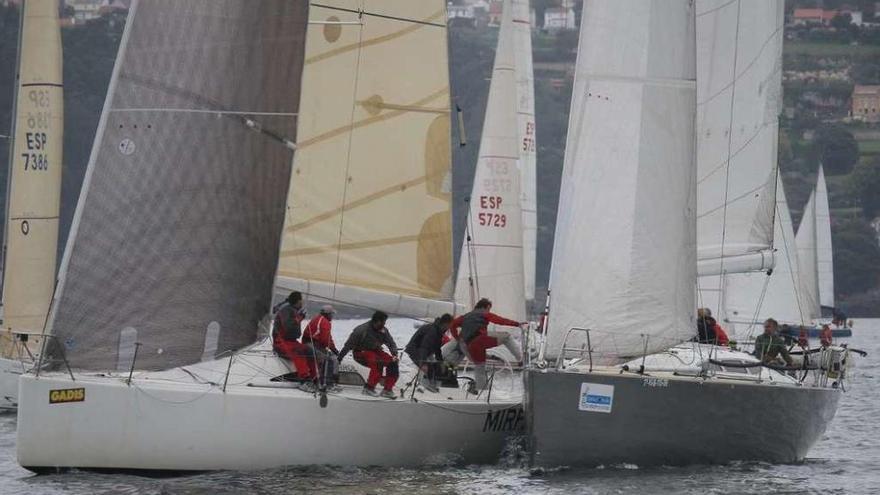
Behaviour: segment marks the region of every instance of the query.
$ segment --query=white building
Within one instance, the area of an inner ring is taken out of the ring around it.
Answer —
[[[545,10],[544,15],[544,22],[543,26],[545,30],[555,31],[562,30],[574,30],[577,28],[576,23],[575,13],[573,8],[553,7]]]

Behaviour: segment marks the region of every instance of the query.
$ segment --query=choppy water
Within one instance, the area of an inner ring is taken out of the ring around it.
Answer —
[[[15,462],[15,415],[0,416],[0,494],[109,494],[114,493],[161,494],[303,493],[314,492],[333,494],[426,494],[449,493],[486,494],[519,493],[584,494],[627,493],[691,493],[695,494],[760,493],[803,494],[880,493],[880,381],[880,341],[880,320],[858,320],[852,346],[868,350],[871,355],[860,360],[849,392],[842,399],[838,413],[826,434],[803,463],[794,465],[772,465],[761,463],[739,463],[730,465],[643,469],[636,466],[621,466],[582,470],[560,470],[532,474],[513,453],[500,465],[484,467],[455,467],[420,469],[344,468],[296,468],[249,472],[221,472],[174,478],[157,479],[126,475],[112,475],[77,472],[34,477]]]

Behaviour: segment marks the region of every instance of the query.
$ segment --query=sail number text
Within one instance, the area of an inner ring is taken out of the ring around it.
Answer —
[[[481,211],[477,214],[479,225],[483,226],[503,228],[507,226],[507,219],[506,214],[496,212],[491,210],[500,210],[504,198],[498,196],[480,196],[479,206]]]
[[[35,170],[43,171],[48,170],[49,164],[49,159],[45,152],[47,147],[48,141],[46,132],[27,132],[25,135],[25,144],[27,152],[21,154],[24,161],[24,171]]]
[[[527,152],[536,152],[535,128],[535,124],[532,122],[527,122],[525,129],[525,134],[522,141],[522,151]]]

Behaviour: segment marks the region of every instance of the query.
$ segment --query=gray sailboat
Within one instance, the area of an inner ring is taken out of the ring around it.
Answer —
[[[538,359],[524,372],[531,461],[540,466],[613,464],[670,465],[750,460],[782,462],[802,460],[834,415],[843,387],[849,351],[831,347],[810,355],[809,365],[796,370],[764,365],[749,354],[729,348],[690,342],[696,333],[697,278],[772,267],[775,163],[769,176],[738,168],[737,155],[758,156],[775,149],[775,107],[756,104],[768,101],[779,84],[778,58],[781,45],[782,2],[593,0],[585,2],[551,273],[551,299],[546,343]],[[713,166],[702,162],[707,145],[723,150],[725,158]],[[722,196],[708,197],[722,206],[707,208],[705,184],[717,184]],[[750,195],[727,194],[743,186],[746,180],[757,181]],[[713,218],[732,224],[715,229],[705,221]],[[733,61],[717,55],[722,49],[733,49]],[[703,75],[728,73],[726,81]],[[752,228],[739,237],[738,223]],[[718,232],[718,246],[705,245]],[[721,118],[727,125],[712,127]]]

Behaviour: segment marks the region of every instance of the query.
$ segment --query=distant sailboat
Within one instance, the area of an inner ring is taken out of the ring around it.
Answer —
[[[55,284],[63,153],[63,96],[61,36],[57,0],[27,0],[22,3],[13,127],[6,201],[6,226],[4,239],[3,302],[3,332],[0,338],[0,409],[15,407],[18,393],[18,376],[33,363],[34,356],[40,347],[39,334],[43,333]],[[27,342],[21,339],[29,335]]]
[[[751,239],[732,237],[728,247],[723,230],[700,233],[697,211],[707,218],[716,211],[694,208],[700,194],[694,129],[707,129],[695,116],[698,98],[702,106],[716,97],[700,98],[711,84],[723,84],[723,78],[707,81],[703,64],[719,61],[695,54],[695,15],[697,46],[739,51],[745,60],[740,71],[729,71],[728,85],[716,98],[726,101],[727,112],[738,108],[772,88],[749,71],[781,55],[774,49],[764,54],[763,46],[781,47],[782,2],[591,0],[585,1],[551,272],[552,298],[543,357],[551,360],[525,370],[531,461],[544,466],[631,463],[642,465],[700,464],[744,460],[794,461],[802,459],[821,435],[836,410],[842,377],[815,370],[796,377],[762,365],[749,354],[706,344],[679,344],[695,335],[698,238],[720,232],[717,246],[708,245],[699,264],[703,274],[725,274],[725,267],[756,270],[766,263],[764,252],[772,248],[774,194],[760,195],[748,205],[735,205],[721,198],[723,208],[769,213],[770,231]],[[819,360],[839,366],[847,361],[845,348],[823,350]],[[776,181],[760,174],[755,187],[773,192]],[[748,29],[751,36],[739,36],[741,29]],[[779,84],[779,72],[769,78]],[[720,166],[730,166],[730,155]]]
[[[800,266],[800,289],[804,295],[804,301],[806,305],[806,312],[810,321],[821,317],[821,310],[819,286],[819,262],[817,244],[817,226],[816,189],[814,188],[804,209],[802,217],[796,233],[796,241]]]
[[[55,370],[22,376],[17,445],[19,464],[36,471],[65,467],[155,470],[253,469],[310,464],[414,466],[444,458],[479,464],[497,460],[507,437],[524,426],[521,396],[497,389],[477,397],[456,384],[433,392],[414,389],[396,400],[363,396],[363,377],[356,370],[343,372],[342,390],[313,395],[288,382],[289,362],[274,355],[267,339],[257,340],[260,320],[269,312],[273,290],[302,290],[306,296],[421,318],[452,310],[449,99],[445,2],[399,0],[376,3],[329,0],[320,4],[285,0],[134,0],[130,12],[65,258],[52,322],[67,361],[54,361]]]

